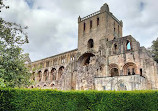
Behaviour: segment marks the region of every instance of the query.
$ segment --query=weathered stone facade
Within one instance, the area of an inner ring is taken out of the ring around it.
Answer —
[[[158,65],[153,59],[150,53],[144,47],[140,47],[140,45],[131,35],[122,37],[122,31],[123,23],[116,18],[109,10],[108,4],[104,4],[99,11],[87,16],[83,18],[79,17],[78,20],[78,49],[77,49],[57,55],[40,60],[31,63],[33,75],[31,79],[35,81],[35,85],[31,86],[32,87],[47,88],[63,90],[88,90],[92,89],[97,90],[131,90],[154,89],[158,89]]]

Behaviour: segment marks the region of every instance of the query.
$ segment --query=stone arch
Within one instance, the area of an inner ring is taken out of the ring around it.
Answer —
[[[48,80],[49,73],[48,69],[45,69],[43,76],[43,80],[46,81]]]
[[[123,67],[123,74],[126,75],[135,75],[137,72],[137,68],[136,64],[132,62],[130,62],[126,63]]]
[[[93,48],[94,46],[94,44],[93,39],[89,39],[88,42],[87,46],[88,44],[88,48]]]
[[[37,81],[39,81],[40,83],[42,76],[42,72],[40,71],[38,71],[37,77]]]
[[[64,66],[61,66],[58,71],[58,79],[60,79],[64,71]]]
[[[81,66],[89,65],[91,57],[96,56],[94,54],[90,53],[86,53],[79,57],[79,60],[78,60]]]
[[[110,76],[113,76],[111,77],[115,76],[119,76],[119,69],[117,64],[110,64],[109,66]]]
[[[51,69],[50,79],[51,81],[56,80],[56,69],[54,68]]]

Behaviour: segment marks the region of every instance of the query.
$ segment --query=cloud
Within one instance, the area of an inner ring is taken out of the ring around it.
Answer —
[[[131,35],[143,45],[143,46],[148,47],[150,46],[152,41],[157,38],[158,22],[158,15],[156,14],[158,9],[158,1],[152,0],[118,0],[120,1],[112,0],[98,0],[100,1],[94,0],[11,0],[13,1],[6,0],[6,4],[10,6],[10,10],[3,10],[1,15],[5,20],[15,22],[24,26],[28,25],[29,29],[27,30],[28,34],[30,43],[23,46],[24,50],[29,53],[32,61],[38,60],[47,57],[67,51],[77,48],[78,32],[78,24],[77,22],[79,14],[82,18],[83,17],[88,15],[101,9],[100,8],[105,2],[109,4],[110,11],[115,15],[118,19],[123,20],[124,24],[123,30],[124,36]]]

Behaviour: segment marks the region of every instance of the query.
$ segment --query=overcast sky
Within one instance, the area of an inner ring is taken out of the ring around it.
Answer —
[[[78,16],[84,17],[94,12],[99,11],[101,6],[106,2],[109,6],[110,10],[118,19],[123,21],[123,36],[132,35],[136,40],[140,42],[141,46],[147,47],[151,46],[152,41],[158,37],[158,0],[4,0],[6,5],[10,6],[10,10],[5,10],[0,13],[0,17],[3,17],[7,21],[15,22],[24,26],[28,26],[29,28],[27,31],[29,38],[29,44],[24,45],[23,48],[26,53],[29,53],[31,60],[33,61],[48,57],[57,54],[77,48],[78,26]]]

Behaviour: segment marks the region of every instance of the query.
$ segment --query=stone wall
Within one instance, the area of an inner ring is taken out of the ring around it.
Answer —
[[[32,71],[33,75],[31,79],[35,81],[35,85],[30,87],[50,88],[52,89],[67,90],[93,90],[91,89],[100,90],[131,90],[154,89],[158,89],[158,65],[152,58],[150,53],[144,47],[140,47],[140,45],[131,35],[122,37],[122,21],[120,21],[110,12],[107,4],[104,4],[99,11],[92,14],[83,18],[79,17],[78,20],[78,49],[40,60],[38,61],[32,62]]]

